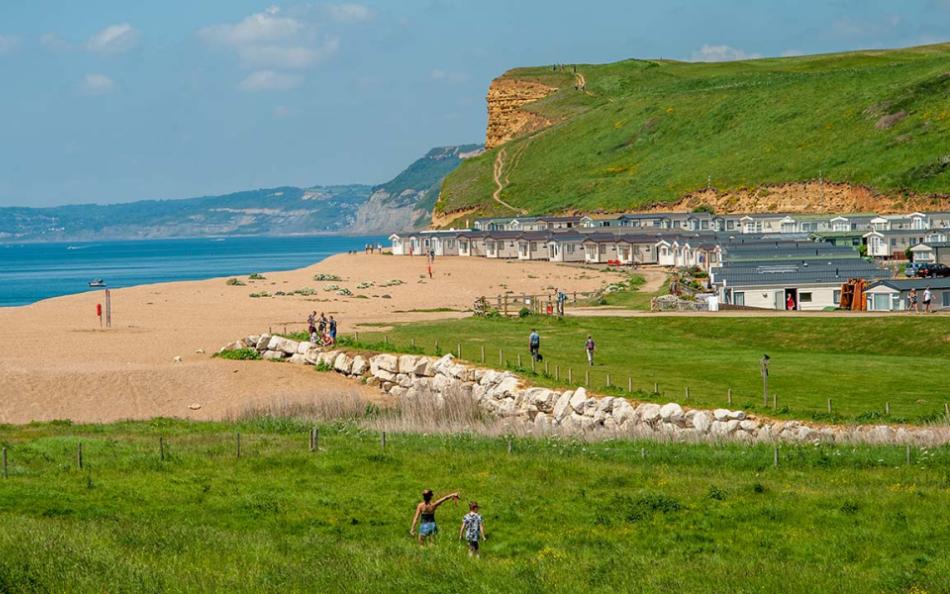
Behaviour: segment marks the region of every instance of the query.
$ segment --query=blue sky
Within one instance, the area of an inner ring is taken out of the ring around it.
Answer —
[[[0,206],[32,206],[194,196],[270,186],[385,182],[432,146],[483,141],[485,121],[484,95],[490,80],[510,67],[560,62],[601,63],[632,57],[714,60],[926,44],[950,39],[950,0],[702,1],[409,0],[335,3],[234,0],[164,0],[156,3],[119,0],[2,0],[0,14]]]

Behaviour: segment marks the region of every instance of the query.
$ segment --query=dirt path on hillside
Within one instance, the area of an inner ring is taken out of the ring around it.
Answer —
[[[504,161],[506,154],[506,148],[502,147],[499,151],[496,156],[493,167],[493,178],[496,185],[496,188],[492,195],[493,200],[497,203],[520,214],[524,214],[527,212],[517,208],[502,200],[500,196],[508,180],[503,177]]]

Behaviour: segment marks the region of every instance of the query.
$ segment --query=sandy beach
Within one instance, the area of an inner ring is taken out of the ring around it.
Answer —
[[[367,398],[379,398],[377,392],[329,374],[318,374],[309,368],[264,362],[238,362],[213,359],[211,354],[239,337],[267,330],[302,329],[310,310],[337,317],[341,334],[359,330],[359,325],[464,316],[477,297],[505,293],[544,293],[556,286],[568,291],[590,291],[621,277],[617,274],[543,262],[494,261],[481,258],[443,258],[435,261],[433,280],[427,278],[425,258],[359,254],[334,256],[305,269],[264,274],[267,280],[251,281],[241,276],[245,286],[228,286],[225,278],[140,286],[112,291],[113,328],[101,330],[94,309],[104,299],[101,291],[50,299],[22,307],[0,308],[0,422],[9,423],[65,419],[81,422],[97,422],[165,416],[198,419],[217,419],[238,415],[252,408],[307,403],[331,395],[356,392]],[[251,298],[250,293],[286,293],[309,288],[314,294]],[[334,284],[355,294],[349,298],[324,289]],[[314,281],[314,274],[341,276],[342,281]],[[455,311],[427,311],[444,307]]]

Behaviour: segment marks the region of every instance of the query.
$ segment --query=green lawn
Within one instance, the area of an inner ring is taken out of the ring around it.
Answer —
[[[943,519],[950,503],[950,449],[914,450],[908,466],[903,448],[782,446],[779,468],[772,467],[772,448],[760,446],[514,440],[510,456],[504,440],[467,436],[390,435],[384,452],[376,434],[351,425],[322,425],[320,453],[307,452],[307,423],[265,418],[236,425],[160,420],[99,426],[72,426],[62,423],[0,428],[0,442],[10,451],[10,477],[0,481],[0,591],[193,592],[622,592],[950,592],[950,534]],[[428,486],[440,494],[453,489],[480,501],[489,537],[481,560],[470,560],[454,535],[465,508],[448,504],[437,513],[443,534],[434,546],[421,551],[406,534],[418,493]],[[76,469],[76,447],[83,442],[85,470]],[[166,439],[167,460],[159,461],[158,437]],[[235,458],[235,435],[242,432],[242,458]]]
[[[727,390],[733,389],[734,407],[781,417],[836,421],[881,422],[925,422],[943,419],[944,404],[950,400],[950,383],[945,372],[950,361],[950,317],[857,317],[836,318],[701,317],[585,318],[469,319],[400,325],[387,333],[359,333],[362,344],[392,351],[414,345],[416,351],[431,354],[454,352],[461,343],[463,358],[479,363],[484,346],[487,365],[499,366],[499,349],[505,366],[516,366],[519,353],[522,359],[520,372],[539,385],[568,386],[566,370],[571,369],[574,385],[585,382],[585,339],[591,333],[597,344],[596,364],[590,372],[591,385],[597,390],[624,394],[630,376],[637,398],[663,402],[671,400],[699,407],[721,407],[727,405]],[[769,393],[778,395],[778,409],[763,408],[759,360],[764,352],[771,356]],[[531,373],[527,334],[536,326],[542,337],[542,352],[548,365],[547,377],[542,366]],[[885,403],[890,403],[891,416],[884,417]],[[832,398],[832,415],[827,414],[827,399]],[[608,373],[614,390],[605,389]],[[690,389],[690,401],[685,401],[685,387]],[[652,394],[655,383],[662,394]],[[558,366],[560,382],[553,377]]]
[[[950,164],[946,159],[946,139],[950,133],[950,78],[947,74],[950,44],[925,47],[718,63],[688,63],[659,60],[630,60],[604,65],[577,65],[586,78],[588,94],[575,90],[572,72],[552,72],[550,67],[518,68],[505,73],[506,78],[543,82],[561,90],[526,107],[557,123],[552,128],[505,143],[507,187],[500,199],[529,213],[621,211],[676,200],[688,193],[708,187],[731,190],[818,179],[820,173],[825,181],[867,185],[884,192],[950,193]],[[466,161],[445,180],[436,209],[443,213],[472,207],[482,214],[512,215],[512,211],[492,201],[492,169],[499,147]]]

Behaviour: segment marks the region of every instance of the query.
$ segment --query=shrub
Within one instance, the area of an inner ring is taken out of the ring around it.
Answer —
[[[313,280],[318,281],[339,281],[343,280],[339,276],[330,274],[321,273],[314,275]]]
[[[229,349],[218,352],[212,357],[228,360],[257,360],[261,359],[261,355],[256,349],[250,348],[243,348],[239,349]]]
[[[245,283],[236,278],[229,278],[226,282],[227,287],[228,286],[245,286]]]
[[[266,280],[266,277],[259,273],[254,273],[248,276],[249,280]]]
[[[526,307],[522,307],[519,311],[518,315],[519,315],[520,318],[525,318],[531,315],[531,313],[530,309]]]

